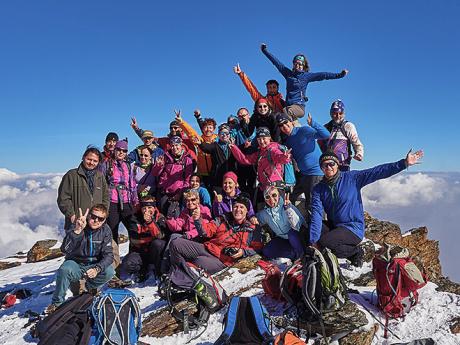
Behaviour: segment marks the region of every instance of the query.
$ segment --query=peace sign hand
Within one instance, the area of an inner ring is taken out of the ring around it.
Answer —
[[[156,158],[155,166],[156,164],[159,168],[160,167],[164,166],[165,162],[165,160],[164,155],[161,155]]]
[[[182,121],[181,114],[181,110],[174,110],[175,116],[177,121],[180,122]]]
[[[312,124],[312,117],[310,113],[308,113],[307,119],[307,123],[311,128]]]
[[[136,118],[134,116],[132,117],[131,118],[131,124],[130,124],[133,129],[137,129],[139,128],[137,122]]]
[[[291,152],[292,148],[291,148],[286,151],[282,153],[285,155],[290,161],[292,156]]]
[[[87,218],[89,211],[89,209],[86,209],[86,211],[84,215],[81,208],[79,208],[79,216],[76,221],[74,232],[79,235],[86,226],[87,222]]]
[[[239,75],[242,71],[241,70],[239,63],[237,65],[233,67],[233,69],[234,73]]]

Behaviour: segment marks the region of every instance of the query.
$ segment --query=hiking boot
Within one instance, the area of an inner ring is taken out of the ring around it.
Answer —
[[[73,297],[78,296],[82,294],[87,291],[86,286],[86,279],[79,279],[81,280],[71,282],[70,287],[70,292],[71,290]]]
[[[359,268],[362,267],[364,259],[364,250],[361,248],[363,247],[358,246],[357,248],[358,252],[352,256],[348,258],[351,264],[352,265]]]
[[[59,306],[60,305],[55,304],[51,304],[45,309],[44,313],[47,315],[49,315],[53,313]]]
[[[216,293],[213,289],[209,287],[201,281],[199,281],[195,286],[193,289],[196,293],[198,297],[202,300],[206,307],[211,310],[215,309],[218,305],[219,304]]]

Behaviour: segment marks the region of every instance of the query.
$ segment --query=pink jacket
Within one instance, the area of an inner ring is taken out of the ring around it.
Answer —
[[[172,232],[184,232],[187,239],[192,239],[199,236],[199,234],[195,226],[194,221],[190,214],[188,209],[185,208],[181,213],[178,218],[169,218],[165,221],[168,227]],[[200,205],[201,218],[205,223],[210,221],[212,219],[210,211],[208,207]]]
[[[283,180],[283,171],[284,169],[283,164],[289,163],[290,159],[281,151],[277,142],[272,142],[265,148],[261,148],[256,152],[246,155],[235,145],[232,145],[231,150],[235,158],[240,164],[247,165],[256,165],[257,169],[257,176],[259,183],[259,188],[264,191],[270,183]],[[270,154],[270,161],[268,158],[268,154]]]
[[[115,160],[110,160],[105,161],[103,169],[106,176],[110,191],[109,194],[110,202],[115,203],[119,203],[119,192],[122,197],[122,202],[125,203],[130,203],[130,202],[134,205],[138,204],[138,200],[136,190],[136,182],[134,181],[130,166],[127,162],[123,161],[121,163]]]
[[[164,164],[162,167],[155,164],[152,171],[152,175],[159,176],[158,187],[161,193],[165,193],[169,196],[173,196],[184,191],[186,189],[190,187],[189,180],[195,168],[195,162],[189,152],[185,150],[180,159],[175,160],[168,151],[164,155]]]

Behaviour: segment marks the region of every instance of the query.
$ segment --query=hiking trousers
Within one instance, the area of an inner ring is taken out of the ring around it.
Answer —
[[[330,249],[338,258],[348,258],[358,253],[358,245],[361,241],[361,239],[351,231],[344,227],[338,227],[333,229],[329,229],[329,227],[323,223],[321,236],[318,242],[321,247],[326,247]]]
[[[52,299],[52,304],[59,305],[64,302],[66,293],[72,282],[79,281],[84,275],[87,270],[94,267],[94,264],[81,264],[71,260],[65,260],[58,270],[56,278],[56,287]],[[96,277],[91,279],[87,278],[86,285],[87,289],[96,289],[100,287],[110,280],[114,276],[115,272],[111,264],[105,270],[99,273]]]
[[[162,275],[160,270],[161,266],[162,255],[167,243],[165,240],[159,239],[153,239],[150,244],[147,251],[143,252],[134,251],[130,251],[123,259],[120,270],[121,278],[124,279],[128,276],[132,274],[137,274],[143,270],[147,272],[148,265],[153,264],[155,268],[155,273],[158,278]]]
[[[173,283],[181,288],[190,289],[194,287],[197,278],[195,274],[192,273],[186,263],[189,262],[205,270],[209,274],[213,274],[220,271],[226,267],[219,259],[208,252],[203,244],[183,238],[177,238],[172,240],[169,247],[170,252],[171,272],[170,276]]]
[[[292,260],[295,260],[303,256],[304,250],[300,236],[299,232],[293,229],[291,229],[288,234],[288,239],[284,239],[280,237],[275,237],[270,240],[263,248],[263,255],[269,259],[282,258],[288,258]]]
[[[323,177],[322,175],[299,175],[295,185],[293,191],[290,195],[290,200],[292,204],[297,206],[300,211],[305,218],[307,224],[309,224],[310,217],[311,197],[312,191],[315,185],[321,181]],[[298,198],[303,192],[305,199],[304,205],[295,205]]]
[[[111,202],[109,208],[109,215],[108,213],[107,223],[112,231],[112,235],[114,240],[118,245],[118,231],[120,222],[122,222],[126,229],[128,229],[132,221],[133,213],[133,206],[129,203],[123,203],[123,207],[122,209],[119,203]]]

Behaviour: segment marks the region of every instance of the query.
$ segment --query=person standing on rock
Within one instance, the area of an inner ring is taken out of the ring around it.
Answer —
[[[79,216],[67,231],[60,250],[65,254],[65,260],[58,270],[56,278],[56,287],[52,299],[52,303],[47,309],[47,313],[51,313],[60,305],[64,302],[65,298],[66,292],[72,282],[76,282],[83,278],[87,278],[86,287],[90,292],[94,292],[113,277],[115,272],[112,266],[113,259],[112,242],[112,233],[110,227],[105,223],[108,213],[106,205],[98,204],[88,209],[83,213],[80,207],[79,212]]]
[[[323,180],[314,187],[312,195],[311,218],[309,244],[319,248],[327,247],[339,258],[347,258],[353,266],[362,267],[364,251],[358,246],[364,236],[365,227],[363,205],[360,191],[365,186],[380,179],[388,178],[417,163],[423,156],[422,149],[414,153],[410,150],[405,158],[393,163],[383,164],[369,169],[358,171],[348,171],[344,172],[339,170],[339,158],[331,151],[327,151],[320,156],[319,163],[324,175]],[[327,222],[323,225],[323,210],[327,215]]]

